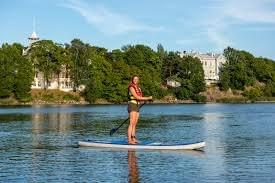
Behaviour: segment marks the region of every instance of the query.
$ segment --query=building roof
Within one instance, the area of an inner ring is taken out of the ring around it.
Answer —
[[[29,38],[29,39],[34,40],[38,40],[39,38],[34,30],[33,32]]]

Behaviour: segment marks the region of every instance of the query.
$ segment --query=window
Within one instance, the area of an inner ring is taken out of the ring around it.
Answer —
[[[65,78],[65,73],[63,72],[61,72],[61,78]]]

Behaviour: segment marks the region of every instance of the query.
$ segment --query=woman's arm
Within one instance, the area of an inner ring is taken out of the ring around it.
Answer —
[[[135,99],[140,100],[146,101],[147,100],[152,100],[152,96],[148,97],[142,97],[137,95],[135,89],[132,87],[130,87],[130,91],[135,98]]]

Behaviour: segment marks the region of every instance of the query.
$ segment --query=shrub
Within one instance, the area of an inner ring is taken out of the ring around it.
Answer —
[[[201,94],[197,94],[193,96],[192,95],[192,100],[193,100],[200,103],[205,103],[206,101],[206,96],[200,95]]]
[[[252,88],[248,90],[245,90],[243,93],[244,96],[251,100],[255,100],[255,99],[260,97],[263,96],[263,92],[261,88],[259,87],[254,87],[256,88]]]

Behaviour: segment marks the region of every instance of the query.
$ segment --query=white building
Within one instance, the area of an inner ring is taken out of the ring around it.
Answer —
[[[220,69],[225,62],[226,64],[226,60],[225,58],[222,54],[218,54],[210,53],[203,54],[196,52],[186,53],[185,51],[182,53],[180,53],[181,58],[182,57],[187,56],[191,56],[199,59],[201,62],[202,63],[205,77],[206,84],[209,85],[212,83],[217,83],[219,80],[219,73]]]
[[[176,88],[181,86],[181,83],[177,81],[177,78],[178,74],[177,74],[175,75],[174,75],[170,77],[169,76],[166,80],[166,85],[169,87]]]
[[[44,89],[46,86],[48,90],[49,89],[58,89],[66,92],[73,91],[73,83],[65,67],[62,67],[61,72],[58,74],[52,74],[51,80],[50,80],[48,84],[47,83],[44,79],[43,75],[44,74],[35,68],[35,74],[34,79],[32,83],[31,89]],[[37,35],[35,31],[33,31],[33,32],[29,38],[28,39],[29,41],[29,45],[23,51],[23,55],[27,55],[33,43],[34,43],[37,41],[39,41],[39,37]],[[80,85],[77,89],[78,91],[82,91],[86,88],[85,87],[84,85]]]
[[[47,87],[47,89],[58,89],[66,92],[73,91],[73,83],[67,73],[65,68],[63,68],[58,76],[58,74],[52,74],[51,80],[50,81],[46,87],[47,83],[44,80],[43,73],[37,70],[35,71],[35,75],[31,88],[34,89],[45,89],[43,88]],[[82,91],[86,87],[82,86],[77,89]]]

